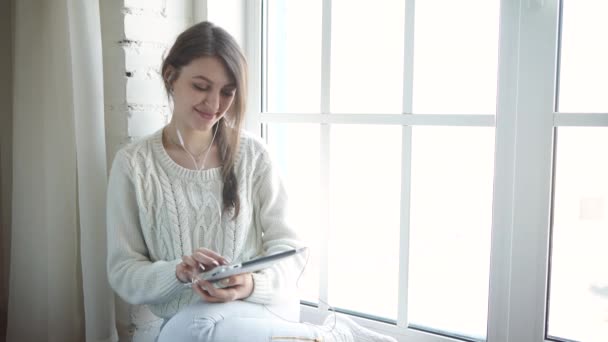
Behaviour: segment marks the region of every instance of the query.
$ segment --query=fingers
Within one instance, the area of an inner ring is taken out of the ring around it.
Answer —
[[[239,299],[240,287],[233,287],[222,289],[215,288],[212,283],[202,280],[198,280],[193,288],[205,301],[215,303],[222,302],[226,302],[233,301]]]
[[[205,248],[199,248],[190,256],[182,256],[182,262],[176,266],[176,275],[179,280],[183,282],[192,282],[199,273],[213,268],[220,265],[228,265],[228,260],[215,252]]]
[[[193,256],[203,258],[207,261],[214,265],[214,266],[225,265],[229,264],[229,262],[226,258],[215,252],[209,249],[205,248],[198,248],[193,254]],[[203,260],[199,260],[200,263]]]
[[[183,262],[177,265],[176,266],[176,275],[178,279],[182,282],[186,283],[191,281],[193,277],[192,267],[187,264],[187,263]]]
[[[192,258],[197,262],[201,264],[206,268],[204,269],[210,269],[220,265],[220,262],[213,258],[200,252],[201,251],[197,251],[192,254]]]
[[[197,283],[193,284],[192,289],[205,301],[211,303],[218,303],[223,302],[223,301],[217,298],[213,297],[205,290],[200,286],[199,282],[195,282]]]
[[[253,279],[251,273],[247,273],[227,278],[219,282],[221,288],[217,288],[216,284],[202,280],[198,280],[193,287],[194,291],[205,301],[215,303],[232,301],[245,298],[251,295],[253,288]]]
[[[181,266],[182,264],[187,272],[188,282],[189,282],[193,281],[194,277],[198,274],[205,269],[202,265],[193,258],[190,256],[182,256],[182,261]]]
[[[240,275],[236,275],[220,280],[219,283],[222,287],[230,287],[235,286],[242,285],[245,283],[246,277],[245,279],[246,274],[242,274]]]
[[[238,281],[236,276],[232,276],[221,280],[217,282],[218,287],[223,288],[227,288],[227,287],[239,285],[237,282]]]
[[[194,269],[197,267],[198,267],[198,263],[195,259],[190,256],[182,256],[182,263]]]

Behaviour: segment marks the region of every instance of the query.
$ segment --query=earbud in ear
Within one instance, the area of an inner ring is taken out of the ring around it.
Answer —
[[[166,84],[170,86],[169,89],[169,91],[172,95],[174,92],[174,88],[173,90],[172,84],[174,80],[175,76],[175,73],[172,71],[170,71],[166,76],[166,81],[165,79]]]

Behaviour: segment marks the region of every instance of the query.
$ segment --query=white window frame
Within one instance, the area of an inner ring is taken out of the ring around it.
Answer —
[[[552,181],[553,165],[554,131],[556,127],[586,126],[591,127],[608,127],[608,113],[559,113],[555,111],[556,96],[560,0],[501,0],[500,19],[497,102],[496,115],[464,115],[412,114],[413,72],[413,47],[415,0],[405,0],[404,70],[402,115],[386,114],[329,114],[331,23],[331,0],[323,0],[321,113],[298,114],[268,113],[262,110],[262,31],[262,0],[247,0],[245,4],[245,48],[250,68],[249,107],[250,127],[256,130],[268,123],[314,123],[321,124],[321,177],[322,189],[328,189],[329,175],[329,139],[332,124],[357,124],[402,125],[402,171],[400,261],[399,272],[400,290],[398,299],[399,307],[396,325],[357,317],[352,317],[364,326],[393,335],[401,341],[437,342],[458,341],[452,338],[408,328],[407,303],[409,226],[409,205],[412,126],[472,126],[495,127],[495,158],[487,341],[495,342],[550,341],[545,338]],[[308,321],[320,323],[329,311],[325,304],[314,307],[302,305],[302,319]],[[327,302],[328,262],[321,262],[319,294],[321,300]],[[329,197],[327,192],[321,194],[321,223],[329,235]],[[328,239],[323,239],[321,260],[327,260]]]

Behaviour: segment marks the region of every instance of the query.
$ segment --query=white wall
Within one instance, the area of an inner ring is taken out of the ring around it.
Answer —
[[[108,154],[109,163],[118,149],[130,140],[152,133],[164,125],[168,121],[169,110],[166,97],[159,72],[163,55],[179,33],[193,22],[193,5],[191,0],[122,0],[118,1],[100,1],[103,46],[105,107]]]

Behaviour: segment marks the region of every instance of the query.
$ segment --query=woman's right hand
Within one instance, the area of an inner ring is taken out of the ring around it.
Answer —
[[[210,270],[215,267],[221,265],[228,265],[228,260],[212,250],[205,248],[198,248],[189,256],[182,256],[182,262],[176,266],[176,275],[179,280],[184,283],[192,282],[195,276],[200,273]]]

